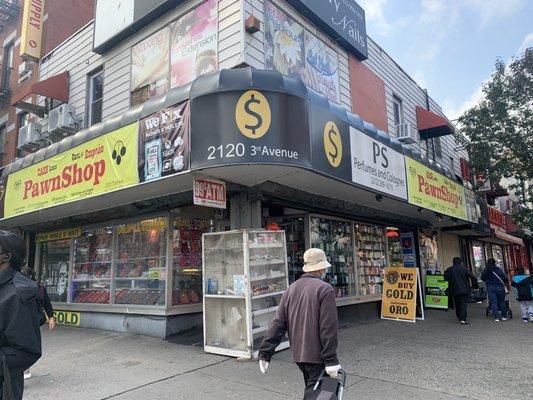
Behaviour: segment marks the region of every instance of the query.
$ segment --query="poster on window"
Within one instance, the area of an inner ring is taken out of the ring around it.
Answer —
[[[187,84],[191,82],[200,75],[216,71],[218,68],[218,58],[217,54],[218,44],[218,25],[217,4],[217,0],[208,0],[179,19],[171,25],[171,50],[170,54],[171,62],[171,88]]]
[[[164,28],[132,47],[131,74],[131,82],[132,104],[138,104],[143,102],[154,96],[165,94],[168,90],[169,60],[169,28]]]
[[[333,102],[339,102],[339,69],[337,53],[314,35],[305,30],[305,68],[303,69],[302,78],[306,85],[325,95]]]
[[[265,55],[266,69],[274,69],[285,75],[290,75],[294,74],[301,75],[304,68],[304,28],[271,3],[267,1],[265,4]]]
[[[187,170],[189,166],[189,105],[188,101],[172,107],[165,108],[139,121],[139,148],[138,163],[139,177],[141,182],[151,181],[169,176]]]

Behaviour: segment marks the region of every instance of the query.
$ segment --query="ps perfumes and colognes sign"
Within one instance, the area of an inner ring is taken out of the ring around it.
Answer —
[[[365,13],[363,9],[353,0],[285,0],[342,46],[362,60],[367,59],[367,43]]]

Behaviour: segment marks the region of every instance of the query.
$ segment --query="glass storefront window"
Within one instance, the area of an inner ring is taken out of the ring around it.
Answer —
[[[173,275],[172,290],[172,305],[194,304],[202,302],[202,234],[208,232],[212,232],[212,223],[208,220],[180,216],[176,216],[173,221],[172,260]]]
[[[494,258],[496,265],[503,270],[504,270],[504,259],[503,250],[501,246],[493,244],[492,247],[492,258]]]
[[[392,227],[388,227],[386,235],[387,237],[388,259],[388,266],[392,267],[399,268],[403,267],[403,254],[402,249],[401,238],[399,229]]]
[[[358,261],[358,266],[360,278],[360,291],[362,295],[377,294],[381,294],[382,290],[384,269],[386,265],[385,240],[385,233],[382,227],[358,224],[355,226],[356,236],[356,245]]]
[[[166,268],[167,222],[167,218],[156,218],[117,226],[117,256],[115,268],[115,303],[120,304],[153,305],[161,306],[165,304]]]
[[[320,248],[325,252],[332,266],[331,270],[326,273],[326,280],[335,288],[337,297],[351,296],[356,294],[355,272],[353,260],[352,231],[352,226],[351,222],[314,217],[311,217],[311,247]]]
[[[483,250],[483,244],[479,243],[474,243],[472,246],[473,253],[474,269],[474,273],[479,279],[485,266]]]
[[[82,234],[74,239],[74,254],[72,278],[72,302],[77,303],[109,303],[110,299],[110,292],[113,231],[112,227],[103,228],[83,231]]]
[[[60,240],[41,243],[40,264],[40,280],[46,287],[51,301],[56,302],[66,302],[68,295],[68,276],[70,257],[70,239]]]
[[[432,234],[431,232],[421,231],[419,236],[420,242],[420,255],[422,267],[423,271],[424,270],[440,271],[438,260],[438,252],[437,235]]]

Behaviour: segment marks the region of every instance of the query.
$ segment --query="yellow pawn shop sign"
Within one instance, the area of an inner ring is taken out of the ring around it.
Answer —
[[[418,268],[398,268],[390,267],[385,269],[385,276],[383,288],[381,315],[382,319],[389,319],[403,321],[416,322],[416,312],[418,288],[419,284],[418,279]]]

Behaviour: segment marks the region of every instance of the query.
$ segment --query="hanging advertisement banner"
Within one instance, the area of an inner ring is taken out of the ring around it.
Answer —
[[[449,216],[465,220],[467,220],[466,204],[464,187],[409,157],[405,157],[407,173],[408,191],[408,199],[409,203]]]
[[[392,196],[407,200],[407,188],[404,156],[398,152],[378,141],[373,139],[367,135],[353,127],[350,127],[351,158],[352,170],[352,182]]]
[[[165,94],[168,90],[169,60],[169,28],[164,28],[150,36],[131,48],[132,55],[131,64],[131,79],[132,105],[138,104],[146,101],[151,97]]]
[[[218,25],[217,0],[208,0],[201,5],[197,7],[170,25],[171,37],[171,48],[170,52],[171,72],[171,88],[187,84],[191,82],[200,75],[216,71],[218,68]]]
[[[467,216],[467,220],[473,223],[478,223],[481,217],[479,208],[477,204],[475,192],[471,189],[464,187],[465,195],[465,200]]]
[[[265,38],[264,42],[265,50],[265,63],[266,69],[274,69],[285,75],[301,75],[304,68],[304,28],[269,1],[265,1]]]
[[[305,30],[305,67],[302,71],[302,79],[308,86],[325,95],[332,101],[338,103],[340,102],[339,73],[339,69],[337,52],[326,45],[314,35]]]
[[[403,264],[405,268],[416,268],[416,259],[414,239],[414,235],[412,231],[410,232],[402,232],[400,237],[401,241],[403,260]]]
[[[8,176],[5,198],[4,217],[7,218],[82,199],[102,194],[134,185],[139,182],[136,165],[137,161],[137,137],[138,123],[136,122],[101,136],[41,162],[13,173]]]
[[[387,267],[384,271],[384,278],[381,314],[381,318],[402,321],[416,322],[416,318],[418,279],[418,269],[410,268],[405,268]]]
[[[22,59],[38,62],[41,56],[42,37],[43,31],[43,26],[45,11],[45,0],[24,0],[23,16],[21,25],[20,54]]]
[[[225,182],[213,179],[195,178],[193,184],[193,204],[198,205],[216,208],[226,209],[226,186]]]
[[[189,126],[190,113],[189,102],[187,101],[178,105],[166,108],[140,120],[139,126],[138,166],[140,182],[149,181],[169,176],[189,169],[189,145],[190,141]]]

